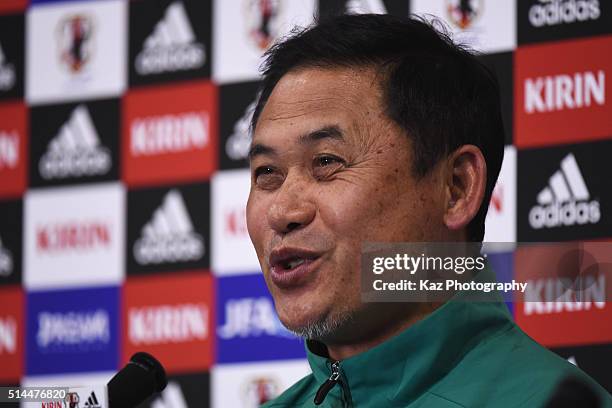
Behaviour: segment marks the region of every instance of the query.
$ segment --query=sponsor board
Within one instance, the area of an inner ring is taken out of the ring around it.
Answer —
[[[223,365],[217,365],[212,370],[211,377],[212,407],[256,408],[275,398],[303,377],[312,372],[306,360],[291,360],[280,362],[256,363],[246,363]]]
[[[6,201],[0,202],[0,285],[13,284],[21,284],[22,272],[22,240],[23,234],[22,226],[23,214],[22,201]]]
[[[389,14],[401,17],[405,17],[409,15],[409,2],[400,2],[392,0],[319,0],[318,5],[319,16],[328,17],[343,14]]]
[[[213,9],[214,26],[213,30],[213,77],[216,82],[222,84],[232,82],[255,80],[259,78],[258,68],[263,54],[276,40],[287,34],[296,26],[305,27],[311,24],[316,13],[316,7],[315,0],[294,1],[284,0],[271,0],[267,1],[249,0],[225,0],[215,2]]]
[[[219,147],[220,169],[248,168],[248,153],[251,143],[250,124],[255,107],[260,83],[259,81],[252,81],[243,83],[223,85],[219,89],[220,127],[220,140]]]
[[[519,44],[549,41],[591,36],[612,33],[612,8],[610,2],[603,0],[527,0],[518,2],[517,19],[517,32]]]
[[[119,323],[119,287],[99,287],[97,288],[83,288],[68,290],[39,291],[27,293],[26,371],[28,375],[39,375],[55,373],[70,373],[94,371],[114,370],[118,369]],[[83,384],[80,380],[77,384]]]
[[[29,289],[65,286],[117,284],[124,280],[124,214],[125,191],[119,183],[100,183],[92,186],[67,187],[42,190],[31,190],[25,195],[24,250],[24,284]]]
[[[0,366],[2,366],[2,370],[0,370],[0,383],[11,382],[19,382],[23,373],[24,337],[24,311],[25,307],[22,289],[18,286],[0,287]]]
[[[612,199],[608,181],[603,175],[608,174],[607,165],[612,149],[612,141],[578,144],[542,149],[518,150],[518,203],[517,212],[518,240],[530,242],[537,241],[563,241],[581,239],[591,239],[608,237],[612,228]]]
[[[612,317],[610,298],[612,292],[610,284],[612,277],[609,267],[612,263],[611,242],[566,242],[552,245],[548,243],[540,243],[520,246],[515,252],[515,280],[528,283],[525,292],[515,294],[515,321],[528,335],[547,347],[558,347],[585,344],[608,343],[612,342],[612,327],[608,323]]]
[[[123,342],[122,361],[127,362],[132,354],[138,351],[146,351],[156,356],[169,373],[198,371],[209,368],[213,360],[214,296],[211,276],[200,271],[142,277],[132,277],[124,284],[123,319]]]
[[[18,197],[22,195],[26,188],[27,180],[27,156],[28,146],[27,107],[22,103],[2,103],[0,106],[0,116],[2,120],[0,123],[0,179],[3,181],[0,184],[0,197]]]
[[[232,363],[239,362],[305,358],[305,353],[303,341],[284,328],[279,320],[275,310],[273,300],[269,293],[261,273],[247,275],[217,278],[217,348],[217,362],[222,363]]]
[[[211,39],[211,2],[183,0],[157,2],[130,2],[130,85],[138,85],[170,80],[178,80],[210,77]]]
[[[609,368],[612,364],[612,344],[599,344],[595,345],[553,348],[552,350],[556,353],[581,369],[594,379],[609,392],[612,392],[612,379],[609,374]]]
[[[612,45],[612,35],[585,39],[551,43],[521,47],[516,51],[515,60],[515,144],[521,148],[609,138],[612,133],[612,123],[609,119],[612,111],[610,103],[612,67],[612,55],[608,51]]]
[[[186,181],[207,179],[217,167],[217,89],[210,81],[184,83],[179,85],[141,89],[128,92],[124,99],[122,156],[123,178],[127,184],[140,186],[167,182]]]
[[[498,81],[500,92],[500,101],[503,124],[504,124],[504,139],[506,145],[512,145],[514,132],[513,113],[514,106],[513,102],[514,86],[513,77],[514,55],[514,51],[489,54],[483,54],[479,56],[480,60],[493,71]]]
[[[118,180],[118,168],[119,100],[111,99],[59,105],[33,107],[31,111],[30,184],[34,186],[40,186],[113,180]]]
[[[215,275],[219,276],[231,274],[249,273],[259,270],[260,266],[254,249],[247,231],[246,216],[246,205],[250,188],[250,172],[247,168],[243,170],[231,170],[217,172],[212,181],[212,260],[212,267]]]
[[[484,242],[516,242],[516,208],[517,204],[516,181],[516,149],[512,146],[506,146],[504,150],[504,157],[499,176],[490,201],[487,216],[485,222],[485,231]]]
[[[205,183],[141,190],[128,191],[128,217],[131,221],[128,225],[127,268],[128,274],[195,269],[208,269],[210,264],[210,235],[209,231],[210,219],[209,203],[210,197],[210,185]]]
[[[139,405],[139,408],[183,408],[209,406],[210,396],[210,374],[205,372],[190,374],[168,376],[168,384],[162,393],[151,397],[146,401]]]
[[[466,0],[411,0],[411,13],[422,15],[428,19],[432,16],[443,21],[448,27],[455,41],[469,46],[478,51],[490,53],[513,50],[516,44],[516,29],[515,24],[516,0]]]
[[[84,1],[58,3],[31,7],[27,12],[26,58],[26,98],[29,103],[36,104],[58,101],[66,101],[97,97],[111,97],[120,95],[126,87],[126,73],[125,68],[127,28],[127,2],[118,0],[92,2]]]
[[[24,52],[24,18],[23,14],[18,14],[14,15],[4,15],[0,16],[0,100],[12,98],[23,98],[23,92]]]

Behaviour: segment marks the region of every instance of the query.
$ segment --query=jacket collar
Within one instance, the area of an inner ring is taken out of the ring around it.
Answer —
[[[511,318],[506,306],[498,293],[492,292],[486,302],[475,302],[465,298],[461,292],[433,312],[404,331],[379,345],[359,354],[341,361],[342,377],[348,387],[353,404],[357,406],[365,404],[373,398],[386,398],[391,402],[395,400],[404,402],[416,399],[452,370],[464,356],[483,339],[512,325]],[[326,347],[321,343],[308,340],[306,344],[307,356],[316,381],[321,385],[329,378],[332,360],[328,360]],[[483,274],[483,280],[494,281],[494,274],[488,267]]]

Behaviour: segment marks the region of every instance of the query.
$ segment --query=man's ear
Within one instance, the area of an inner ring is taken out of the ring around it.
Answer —
[[[475,217],[479,210],[485,194],[487,175],[486,162],[480,149],[474,145],[463,145],[448,156],[447,161],[446,194],[447,201],[444,216],[444,223],[450,230],[458,230],[467,226],[471,220]]]

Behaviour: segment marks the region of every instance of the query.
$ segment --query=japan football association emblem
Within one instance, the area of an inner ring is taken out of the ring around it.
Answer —
[[[75,14],[62,19],[58,25],[58,41],[59,55],[61,63],[67,70],[74,74],[82,72],[92,57],[93,51],[94,22],[90,16],[82,14]]]

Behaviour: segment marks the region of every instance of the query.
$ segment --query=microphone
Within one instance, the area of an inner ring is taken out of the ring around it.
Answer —
[[[117,373],[107,384],[109,408],[131,408],[135,407],[156,392],[160,392],[167,386],[167,380],[165,370],[158,360],[149,354],[144,352],[139,352],[134,354],[124,368]]]

